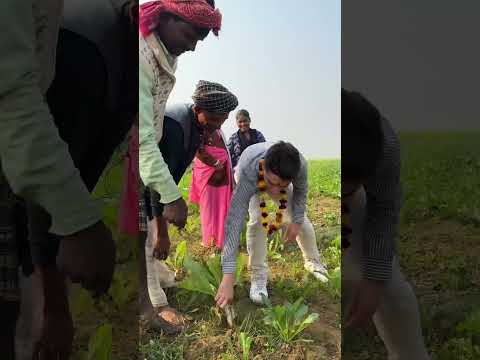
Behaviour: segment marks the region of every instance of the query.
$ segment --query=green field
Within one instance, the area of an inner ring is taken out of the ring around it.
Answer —
[[[125,149],[121,148],[115,155],[95,189],[94,197],[104,209],[104,220],[113,233],[117,246],[117,263],[113,282],[108,294],[98,300],[93,300],[87,292],[78,288],[74,287],[70,297],[70,307],[73,314],[75,327],[74,360],[83,360],[136,359],[138,355],[138,312],[137,305],[138,283],[138,261],[137,257],[138,239],[119,234],[118,229],[118,210],[122,186],[123,166],[122,162]]]
[[[295,340],[288,344],[284,343],[272,329],[264,323],[261,308],[252,304],[248,298],[249,280],[248,272],[243,275],[243,284],[236,288],[236,297],[234,306],[238,314],[235,329],[229,329],[224,319],[215,312],[213,299],[207,296],[178,288],[169,292],[172,304],[191,317],[190,326],[185,333],[175,338],[149,333],[145,328],[142,339],[142,350],[146,359],[207,359],[211,360],[244,359],[239,333],[244,332],[252,341],[248,359],[339,359],[340,332],[339,323],[340,306],[339,302],[340,286],[340,277],[327,285],[322,285],[304,272],[300,251],[296,245],[283,251],[272,249],[269,253],[269,263],[271,270],[269,285],[270,296],[274,304],[282,304],[286,301],[293,302],[302,297],[309,307],[309,311],[317,312],[321,317]],[[327,265],[332,274],[339,265],[340,258],[339,245],[334,242],[340,232],[340,161],[310,161],[309,165],[310,171],[309,215],[316,229],[317,239]],[[198,208],[191,206],[189,210],[189,220],[185,231],[181,233],[174,230],[171,232],[174,245],[185,238],[188,243],[188,252],[195,260],[208,259],[212,252],[202,248]],[[190,179],[187,175],[179,186],[186,198]],[[246,253],[244,245],[240,252]]]
[[[480,158],[479,133],[465,133],[426,133],[401,135],[402,157],[402,184],[404,197],[398,246],[401,264],[418,297],[422,315],[423,330],[429,351],[437,356],[437,360],[480,359],[480,350],[475,346],[480,346]],[[386,359],[386,353],[380,340],[372,327],[367,334],[358,332],[347,333],[342,359]]]
[[[106,359],[128,360],[137,358],[139,349],[144,359],[246,359],[239,339],[242,332],[251,342],[248,359],[293,359],[340,359],[340,336],[339,319],[340,273],[333,271],[339,267],[340,255],[338,238],[340,231],[340,161],[309,161],[310,190],[309,195],[309,216],[315,228],[319,245],[325,262],[332,274],[332,281],[327,285],[322,285],[304,272],[300,251],[296,246],[281,250],[281,241],[278,236],[276,246],[269,249],[269,261],[272,271],[269,286],[272,302],[281,305],[287,301],[292,303],[301,297],[310,311],[318,313],[320,318],[288,345],[268,326],[264,324],[261,309],[251,303],[248,297],[248,274],[244,273],[241,285],[236,288],[235,308],[238,314],[234,329],[229,329],[225,322],[215,309],[212,298],[182,289],[168,289],[170,303],[188,315],[192,319],[186,332],[175,338],[149,332],[138,325],[137,295],[138,291],[137,268],[137,240],[118,234],[117,220],[122,178],[122,151],[119,151],[97,186],[94,196],[104,208],[105,221],[113,231],[118,246],[117,266],[114,281],[108,295],[99,300],[94,301],[87,292],[75,287],[71,294],[71,309],[74,316],[76,334],[74,348],[74,360]],[[172,228],[172,255],[176,246],[182,240],[187,240],[189,254],[196,260],[208,259],[212,252],[200,246],[201,240],[199,214],[196,206],[190,206],[188,224],[182,234]],[[190,179],[188,173],[179,186],[187,198]],[[141,336],[140,350],[138,346],[139,329]],[[243,244],[242,253],[246,252]]]
[[[462,359],[468,360],[479,359],[480,331],[480,159],[479,133],[424,133],[401,135],[402,155],[402,184],[404,197],[398,246],[401,265],[419,299],[424,335],[430,352],[437,354],[436,360]],[[239,315],[234,330],[228,329],[223,318],[214,311],[213,301],[208,297],[180,289],[172,289],[169,294],[172,304],[192,318],[186,333],[174,338],[151,333],[141,328],[143,359],[243,359],[239,333],[244,332],[252,339],[250,359],[340,359],[339,295],[341,287],[334,281],[323,287],[303,272],[300,251],[295,247],[280,250],[272,247],[269,254],[271,268],[270,293],[275,304],[281,304],[286,300],[293,302],[302,296],[310,310],[320,314],[319,319],[296,340],[286,346],[263,321],[260,308],[251,304],[248,298],[249,273],[243,275],[243,285],[237,289],[235,306]],[[72,297],[72,309],[77,330],[75,343],[76,359],[86,360],[88,351],[94,352],[96,341],[109,347],[109,325],[113,326],[112,341],[112,359],[135,359],[138,352],[137,306],[136,297],[138,289],[136,240],[120,236],[116,230],[116,220],[121,181],[121,169],[117,159],[96,188],[96,196],[104,206],[106,221],[114,231],[119,249],[117,273],[109,296],[95,303],[83,291],[74,290]],[[314,224],[321,253],[331,273],[339,266],[340,252],[334,241],[340,232],[340,161],[309,161],[309,216]],[[386,359],[386,351],[371,326],[367,331],[345,332],[342,358],[347,360]],[[180,240],[187,240],[188,251],[195,260],[206,259],[212,254],[201,246],[200,224],[197,207],[190,206],[189,219],[185,232],[172,231],[172,254]],[[180,185],[185,197],[188,193],[189,179],[187,175]]]

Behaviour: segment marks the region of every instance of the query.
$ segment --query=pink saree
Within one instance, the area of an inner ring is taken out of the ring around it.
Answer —
[[[223,247],[224,237],[224,228],[230,204],[232,193],[232,177],[230,161],[228,153],[226,149],[210,146],[205,146],[205,150],[211,155],[217,159],[226,163],[228,180],[228,184],[220,187],[214,187],[207,184],[215,169],[205,164],[197,158],[194,159],[193,166],[190,193],[189,198],[191,202],[199,205],[202,230],[202,244],[206,247],[215,246],[220,249]]]

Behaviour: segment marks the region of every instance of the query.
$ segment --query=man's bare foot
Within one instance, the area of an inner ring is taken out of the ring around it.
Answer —
[[[163,306],[161,307],[156,307],[155,309],[159,319],[165,324],[165,332],[172,334],[176,334],[179,333],[185,329],[187,321],[186,317],[175,309],[171,307],[167,306]]]
[[[145,329],[156,332],[162,332],[168,335],[176,335],[182,331],[184,327],[180,326],[176,326],[167,321],[156,312],[157,311],[152,310],[152,311],[142,313],[140,316],[140,320],[144,325]]]

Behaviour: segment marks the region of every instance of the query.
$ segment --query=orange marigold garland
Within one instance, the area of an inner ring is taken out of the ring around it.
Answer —
[[[287,208],[287,194],[286,190],[280,190],[281,196],[279,202],[280,204],[276,213],[274,222],[270,222],[270,214],[268,213],[267,206],[266,192],[267,186],[265,181],[264,160],[260,160],[259,165],[258,182],[257,186],[260,193],[260,207],[262,219],[262,225],[267,234],[271,235],[275,232],[280,229],[283,222],[283,217],[284,213]]]

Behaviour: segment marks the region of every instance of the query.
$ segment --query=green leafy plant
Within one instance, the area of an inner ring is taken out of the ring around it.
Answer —
[[[456,328],[457,332],[466,336],[473,337],[471,336],[480,337],[480,310],[475,310],[477,311],[472,312],[462,323],[458,324]]]
[[[82,316],[90,311],[94,308],[94,302],[92,298],[90,293],[86,290],[81,288],[75,290],[69,299],[71,313],[76,317]]]
[[[264,314],[264,319],[265,324],[271,326],[285,343],[289,343],[293,340],[309,326],[317,320],[319,316],[317,313],[312,313],[308,314],[308,306],[303,303],[303,298],[300,298],[292,304],[287,302],[285,305],[280,305],[272,306],[270,300],[264,296],[262,296],[266,308],[262,310]]]
[[[184,267],[187,274],[184,280],[180,283],[178,287],[191,291],[208,295],[213,298],[215,297],[223,277],[223,274],[221,266],[221,257],[217,254],[207,259],[207,261],[197,262],[187,255],[184,261]],[[235,277],[237,285],[241,284],[243,271],[247,260],[245,254],[238,254]],[[235,316],[234,308],[228,304],[224,310],[226,315],[229,326],[233,328],[233,323]]]
[[[121,309],[127,305],[131,299],[135,297],[138,291],[138,277],[136,273],[126,271],[122,270],[117,270],[114,275],[113,281],[108,293],[111,299],[118,309]],[[105,302],[106,308],[111,307],[111,303],[105,299],[103,301]]]
[[[165,262],[169,266],[175,271],[175,275],[177,279],[182,277],[183,273],[184,262],[187,255],[188,254],[187,249],[187,241],[183,239],[177,246],[175,250],[175,252],[173,256],[169,256]]]
[[[340,267],[336,267],[333,271],[329,272],[327,276],[329,281],[325,284],[327,288],[328,293],[333,297],[339,299],[341,295],[341,271]]]
[[[217,254],[208,258],[207,261],[197,262],[187,255],[184,261],[184,265],[187,275],[183,281],[179,285],[180,288],[209,295],[214,297],[222,280],[223,274],[221,267],[221,257]],[[245,254],[240,254],[237,259],[237,264],[235,276],[236,281],[236,285],[240,285],[242,281],[243,270],[247,260]]]
[[[89,341],[87,360],[110,360],[112,356],[112,326],[109,324],[103,324],[97,328],[95,332],[92,336]]]
[[[284,262],[285,260],[281,253],[284,249],[284,245],[281,234],[280,233],[276,233],[272,238],[268,244],[267,253],[268,258],[270,259]]]
[[[245,332],[241,332],[239,337],[240,339],[240,343],[242,350],[243,360],[249,360],[250,356],[251,346],[252,342],[252,338],[246,333]]]
[[[472,339],[458,338],[454,338],[447,341],[441,348],[438,355],[438,360],[472,360],[480,358],[480,347],[473,344]]]
[[[327,248],[323,251],[323,255],[325,262],[329,268],[334,268],[338,266],[339,266],[340,262],[341,254],[341,243],[340,245],[341,240],[340,235],[338,235],[329,243]]]

